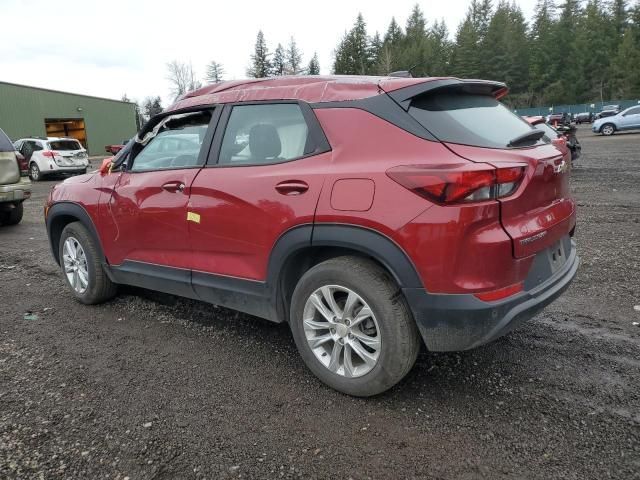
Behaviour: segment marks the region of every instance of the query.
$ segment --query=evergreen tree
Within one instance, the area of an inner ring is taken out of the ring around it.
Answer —
[[[225,72],[222,64],[215,61],[211,61],[206,68],[206,75],[205,80],[206,78],[207,83],[212,84],[218,83],[222,81]]]
[[[274,53],[272,64],[272,74],[278,76],[285,75],[287,72],[287,62],[285,53],[284,48],[279,42]]]
[[[551,82],[556,78],[555,73],[555,67],[553,61],[557,56],[555,52],[557,47],[554,43],[553,35],[555,22],[555,7],[552,0],[538,0],[536,6],[532,27],[529,36],[530,53],[529,72],[530,83],[529,84],[530,98],[541,103],[545,103],[544,91]]]
[[[612,63],[613,79],[613,94],[615,98],[640,98],[640,22],[638,22],[638,16],[636,16],[632,23],[625,30],[622,41],[619,46],[617,53]],[[635,14],[638,15],[640,8],[640,3],[635,7],[636,11]]]
[[[366,24],[360,12],[352,29],[346,33],[337,48],[335,54],[334,68],[333,69],[335,74],[347,74],[364,75],[369,71],[371,62],[369,55],[370,51],[369,47],[370,43],[366,30]]]
[[[307,74],[310,75],[319,75],[320,73],[320,67],[318,57],[316,52],[314,52],[314,54],[309,63],[307,70]]]
[[[374,75],[383,75],[389,73],[381,71],[380,65],[383,52],[384,45],[379,33],[377,31],[371,39],[369,49],[370,67],[368,73]]]
[[[286,56],[287,74],[294,75],[300,74],[302,71],[302,54],[297,45],[294,38],[291,36],[289,44],[286,51]]]
[[[476,25],[474,24],[471,12],[468,12],[466,17],[459,26],[456,34],[455,45],[452,52],[451,75],[462,78],[477,78],[481,76],[481,63],[479,55],[480,47],[480,36]]]
[[[268,77],[271,73],[272,66],[271,63],[270,56],[264,36],[263,32],[260,30],[257,35],[254,52],[251,56],[251,64],[247,71],[247,76],[257,78],[261,78]]]

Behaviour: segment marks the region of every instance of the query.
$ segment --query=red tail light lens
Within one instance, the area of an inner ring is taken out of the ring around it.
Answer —
[[[42,152],[42,155],[49,158],[55,158],[55,155],[59,155],[59,153],[54,151],[48,151],[48,150]]]
[[[443,204],[466,202],[475,202],[503,197],[514,192],[524,176],[524,167],[490,168],[485,164],[464,164],[439,166],[425,165],[398,166],[387,171],[387,175],[402,186],[427,199]]]

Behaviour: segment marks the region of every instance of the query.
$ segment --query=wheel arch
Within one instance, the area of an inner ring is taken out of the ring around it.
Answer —
[[[56,262],[60,265],[59,252],[59,243],[62,232],[68,224],[78,221],[86,228],[94,241],[99,251],[103,263],[106,263],[101,243],[94,224],[88,212],[79,204],[72,202],[59,202],[51,206],[47,212],[46,223],[47,232],[51,249]]]
[[[284,318],[287,322],[291,296],[299,280],[305,272],[315,265],[331,258],[348,255],[369,258],[381,266],[395,281],[399,288],[418,288],[423,286],[417,270],[408,256],[397,243],[388,237],[368,228],[354,225],[332,224],[316,224],[297,227],[284,233],[275,244],[268,264],[267,282],[269,286],[272,304],[275,308],[279,318]]]

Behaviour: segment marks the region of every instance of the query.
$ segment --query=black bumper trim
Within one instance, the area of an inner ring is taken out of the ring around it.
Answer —
[[[409,304],[427,348],[432,351],[454,351],[467,350],[488,343],[507,333],[523,322],[531,318],[562,294],[567,289],[577,272],[579,261],[573,241],[571,241],[571,253],[562,268],[543,282],[530,289],[504,301],[484,302],[470,294],[430,294],[421,288],[404,288],[403,292]]]

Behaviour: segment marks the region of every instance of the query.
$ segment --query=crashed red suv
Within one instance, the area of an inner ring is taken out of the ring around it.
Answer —
[[[562,293],[576,274],[578,259],[574,242],[575,204],[569,194],[569,156],[497,101],[507,91],[504,83],[448,78],[333,77],[311,76],[228,82],[193,91],[149,122],[127,146],[96,173],[71,178],[53,188],[46,206],[46,224],[54,257],[61,266],[72,293],[81,303],[92,304],[112,298],[118,284],[134,285],[222,305],[277,322],[289,322],[299,352],[309,368],[326,384],[348,394],[364,396],[380,393],[401,380],[413,366],[422,341],[430,351],[466,350],[494,340],[532,316]]]

